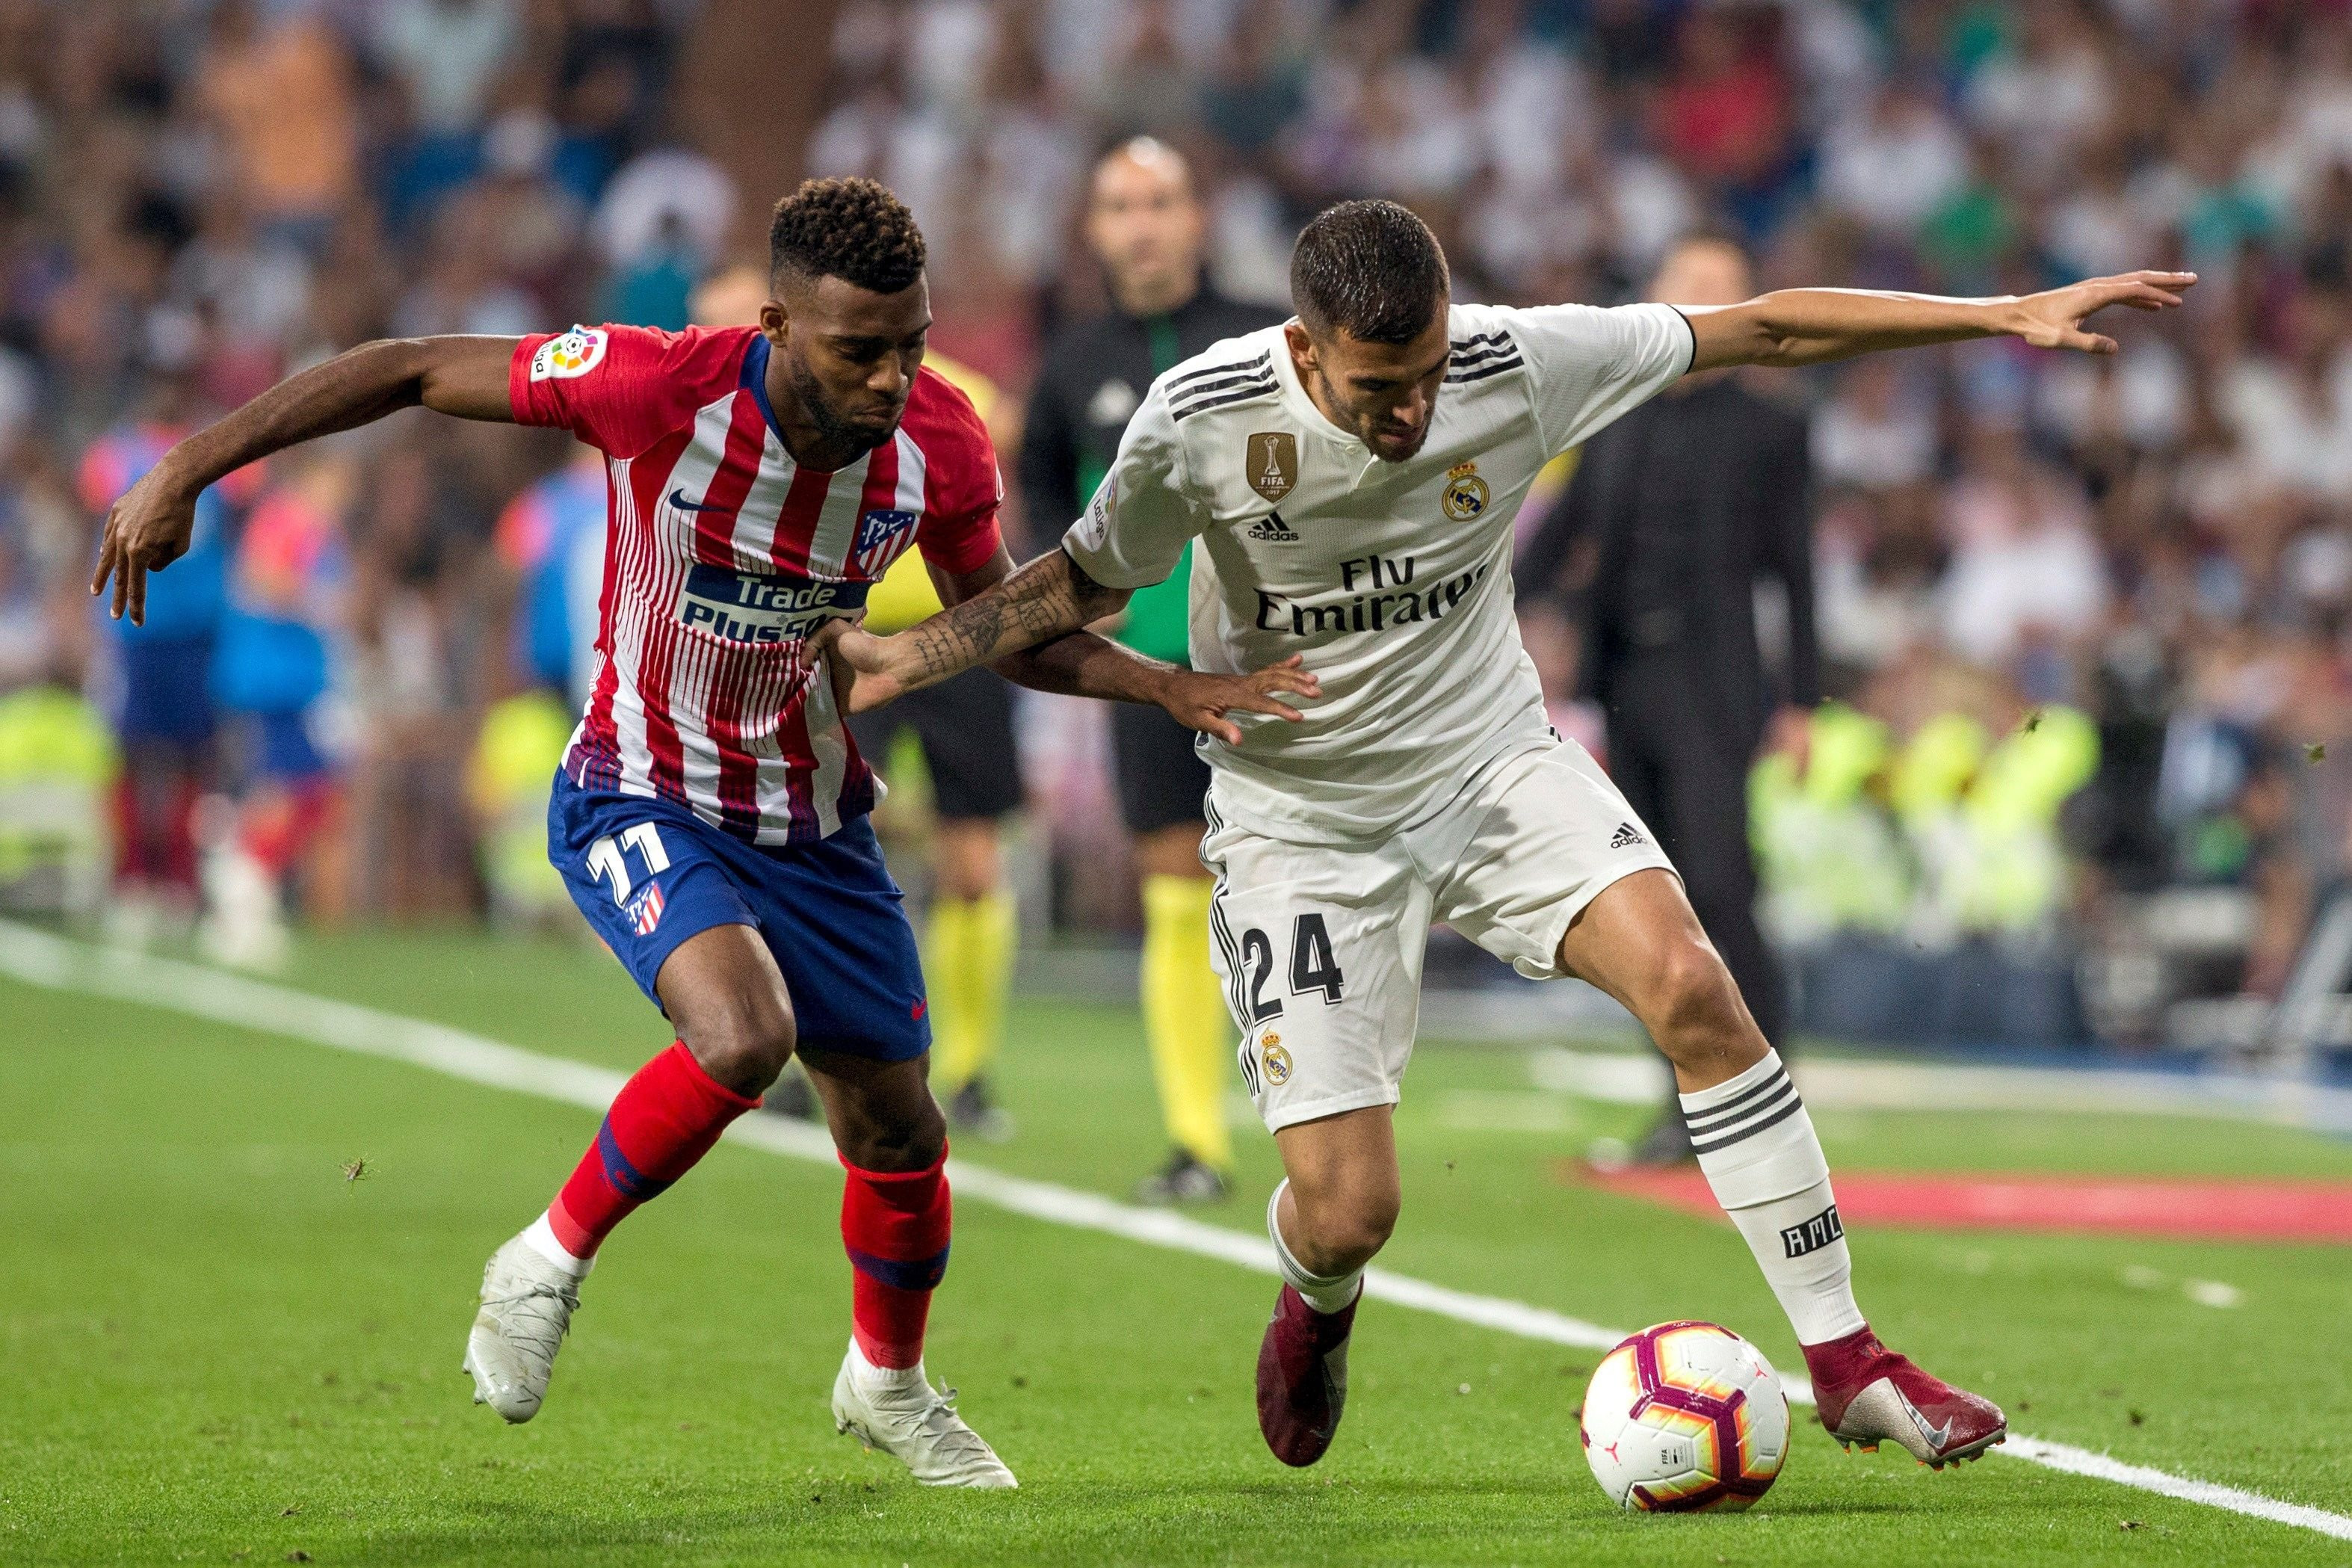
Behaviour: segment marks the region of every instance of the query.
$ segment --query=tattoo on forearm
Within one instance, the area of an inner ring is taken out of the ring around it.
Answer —
[[[918,681],[927,684],[1075,630],[1118,608],[1128,596],[1124,591],[1108,588],[1086,576],[1060,550],[1055,550],[1017,570],[997,586],[920,624],[908,634],[910,650],[919,664]]]

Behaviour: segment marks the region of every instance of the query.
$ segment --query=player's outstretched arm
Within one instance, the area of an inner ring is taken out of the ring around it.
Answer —
[[[996,671],[1017,683],[1044,691],[1161,707],[1186,726],[1238,744],[1241,731],[1226,717],[1235,710],[1269,713],[1295,721],[1302,716],[1276,693],[1318,694],[1318,685],[1297,657],[1247,677],[1197,672],[1151,658],[1082,628],[1046,640],[992,662]],[[975,572],[938,583],[945,604],[954,607],[996,587],[1013,573],[1010,554],[1000,546],[996,556]],[[1082,568],[1072,567],[1077,578],[1087,578]],[[1122,605],[1129,594],[1116,590]]]
[[[290,377],[173,448],[112,506],[106,521],[91,590],[95,596],[113,582],[112,616],[143,623],[145,576],[176,560],[188,547],[197,499],[205,488],[247,465],[310,438],[355,427],[414,405],[477,420],[511,421],[507,373],[519,341],[510,337],[443,336],[366,343]]]
[[[1696,340],[1693,371],[1748,363],[1789,367],[1828,362],[1877,351],[1999,336],[2016,336],[2037,347],[2113,354],[2118,347],[2113,339],[2083,329],[2086,319],[2113,305],[2154,311],[2177,307],[2197,277],[2189,273],[2141,271],[2088,280],[2025,297],[1972,300],[1874,291],[1824,289],[1782,289],[1735,306],[1685,309]]]
[[[1264,712],[1297,721],[1302,715],[1276,694],[1319,695],[1318,683],[1295,658],[1244,677],[1197,672],[1153,660],[1084,629],[1124,607],[1130,592],[1097,584],[1058,547],[1013,571],[1004,552],[974,573],[940,584],[950,607],[893,637],[877,637],[839,621],[819,639],[831,659],[843,712],[862,712],[982,664],[993,665],[1009,678],[1041,690],[1160,706],[1187,726],[1237,744],[1242,733],[1227,716],[1234,711]]]

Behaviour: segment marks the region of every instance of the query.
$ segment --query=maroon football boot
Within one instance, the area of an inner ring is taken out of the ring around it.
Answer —
[[[1850,1336],[1803,1349],[1822,1426],[1843,1445],[1874,1452],[1881,1441],[1894,1440],[1923,1463],[1939,1469],[1947,1464],[1977,1458],[2007,1436],[2004,1413],[1991,1402],[1931,1376],[1905,1357],[1887,1350],[1867,1326]]]
[[[1329,1447],[1340,1420],[1346,1396],[1348,1344],[1357,1303],[1334,1313],[1318,1313],[1293,1286],[1284,1284],[1261,1346],[1256,1373],[1257,1408],[1262,1433],[1274,1455],[1287,1466],[1305,1467],[1318,1462]]]

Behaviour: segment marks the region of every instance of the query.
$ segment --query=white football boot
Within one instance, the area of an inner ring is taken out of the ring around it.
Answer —
[[[1017,1480],[987,1443],[961,1418],[954,1406],[955,1390],[933,1390],[919,1369],[904,1388],[868,1389],[854,1373],[858,1355],[854,1343],[835,1380],[832,1405],[837,1431],[856,1436],[867,1448],[882,1450],[904,1462],[920,1485],[992,1489],[1017,1488]]]
[[[478,1311],[470,1331],[462,1367],[475,1381],[475,1403],[488,1405],[509,1424],[530,1420],[541,1405],[555,1358],[579,1301],[577,1279],[517,1235],[494,1253],[486,1268]]]

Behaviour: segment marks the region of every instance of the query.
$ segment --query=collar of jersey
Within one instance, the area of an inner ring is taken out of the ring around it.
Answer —
[[[1282,401],[1294,418],[1306,426],[1311,436],[1339,449],[1354,468],[1349,487],[1358,486],[1380,461],[1365,443],[1336,425],[1315,403],[1303,386],[1287,346],[1286,335],[1279,332],[1271,356]]]
[[[789,454],[790,449],[775,416],[768,395],[766,374],[770,363],[771,345],[763,331],[755,331],[750,337],[740,372],[739,387],[751,392],[768,429]]]
[[[754,331],[747,347],[739,374],[739,389],[751,391],[769,432],[772,434],[787,458],[797,467],[798,463],[773,412],[767,388],[767,371],[771,361],[772,345],[762,331]],[[810,469],[812,473],[842,471]]]

